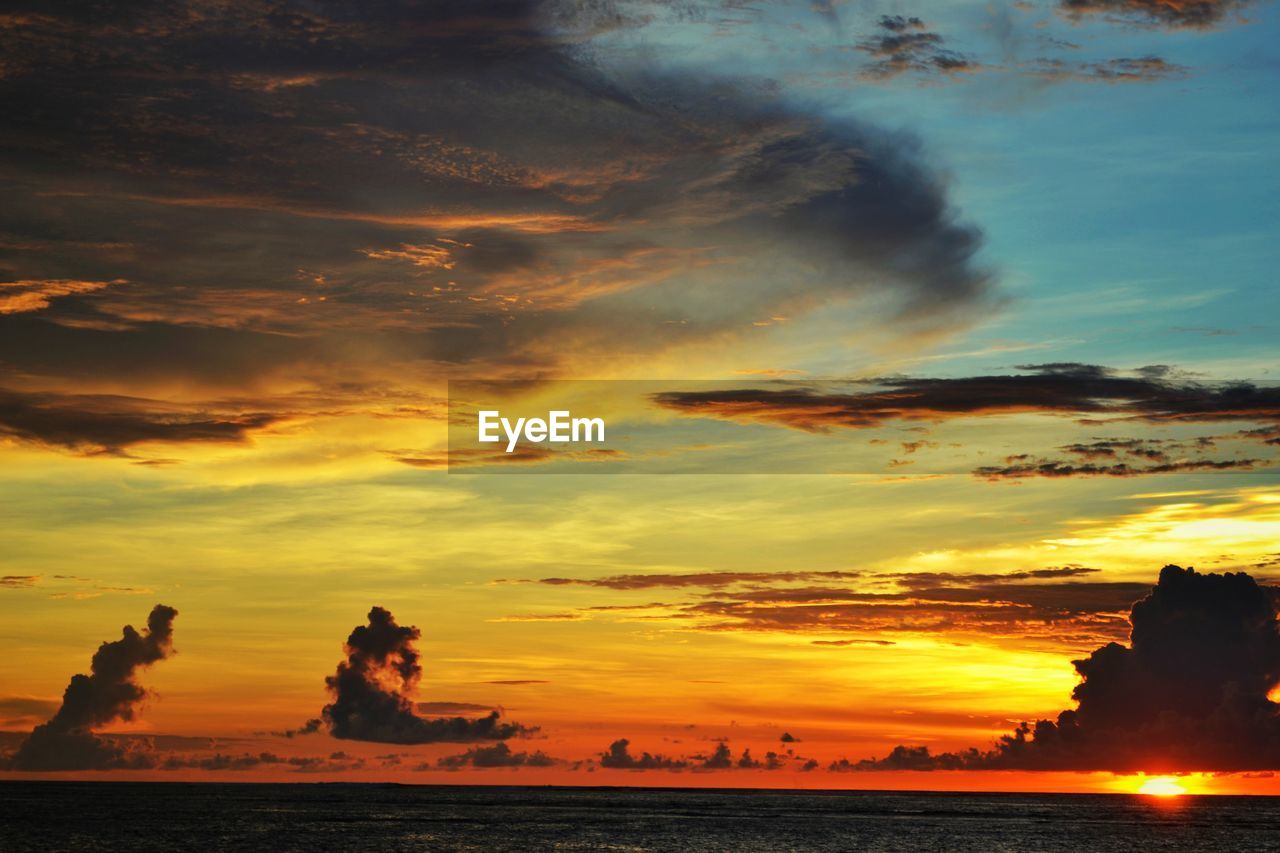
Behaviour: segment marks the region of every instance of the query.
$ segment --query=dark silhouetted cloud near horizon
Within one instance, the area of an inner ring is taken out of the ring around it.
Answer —
[[[103,643],[92,658],[90,674],[76,674],[70,680],[58,710],[47,722],[37,726],[18,749],[11,762],[12,769],[45,771],[126,768],[136,762],[133,754],[116,743],[96,736],[93,730],[110,722],[134,720],[137,707],[147,693],[135,678],[136,672],[169,656],[172,652],[173,622],[178,613],[174,608],[157,604],[149,615],[146,629],[140,633],[129,624],[124,627],[121,639]],[[135,759],[149,764],[144,755]]]
[[[375,606],[369,611],[368,624],[355,627],[345,643],[346,659],[339,663],[335,674],[325,679],[334,700],[323,708],[322,715],[333,738],[403,744],[500,740],[533,732],[530,728],[514,723],[502,722],[497,711],[475,718],[461,716],[434,718],[420,717],[415,710],[415,693],[422,674],[420,655],[415,645],[422,635],[418,627],[398,625],[389,610]]]
[[[1118,772],[1246,771],[1280,769],[1280,706],[1268,697],[1280,681],[1280,633],[1274,596],[1246,573],[1204,574],[1172,565],[1162,568],[1157,585],[1132,607],[1130,644],[1108,643],[1074,664],[1082,680],[1073,691],[1076,708],[1062,711],[1056,719],[1024,723],[989,749],[933,754],[924,746],[899,746],[883,759],[835,762],[834,770],[1106,770]]]

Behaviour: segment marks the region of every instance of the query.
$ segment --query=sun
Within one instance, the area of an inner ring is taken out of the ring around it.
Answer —
[[[1175,797],[1186,793],[1186,789],[1171,777],[1165,776],[1147,778],[1138,789],[1138,793],[1151,796],[1162,797]]]

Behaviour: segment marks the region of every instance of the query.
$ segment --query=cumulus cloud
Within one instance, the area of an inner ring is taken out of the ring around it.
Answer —
[[[485,768],[526,767],[547,767],[556,765],[558,761],[539,750],[532,753],[512,751],[506,743],[500,742],[491,746],[480,746],[474,747],[460,754],[447,756],[438,759],[436,766],[445,769],[460,769],[464,767]]]
[[[731,750],[726,742],[720,742],[709,756],[705,757],[698,766],[699,769],[710,770],[718,770],[729,769],[734,766]]]
[[[776,770],[784,768],[793,757],[790,753],[782,755],[774,751],[767,751],[763,759],[754,758],[749,747],[745,748],[736,759],[727,741],[719,741],[709,754],[695,754],[687,758],[675,758],[643,752],[640,756],[632,755],[629,749],[630,743],[626,738],[614,741],[606,752],[602,753],[599,760],[600,766],[613,769],[642,770],[691,770],[695,772],[708,772],[732,770]]]
[[[503,722],[497,710],[479,718],[461,717],[424,718],[415,712],[414,697],[423,672],[416,644],[422,634],[416,626],[399,626],[390,611],[376,606],[369,611],[368,624],[354,628],[345,644],[346,659],[339,663],[335,674],[325,679],[334,701],[324,707],[322,714],[332,736],[344,739],[404,744],[501,740],[533,731],[519,724]]]
[[[1074,664],[1082,679],[1073,692],[1076,708],[1062,711],[1055,719],[1024,723],[985,752],[977,749],[936,755],[923,746],[898,746],[886,758],[837,763],[835,770],[938,769],[1109,770],[1119,772],[1239,771],[1280,769],[1280,707],[1268,695],[1280,682],[1280,635],[1274,597],[1246,573],[1204,574],[1172,565],[1162,568],[1157,585],[1131,608],[1129,645],[1110,642]]]
[[[629,749],[630,743],[628,739],[622,738],[612,742],[607,751],[600,755],[599,762],[602,767],[614,769],[643,770],[677,770],[687,768],[689,763],[685,760],[667,757],[660,754],[654,755],[644,751],[640,756],[634,756]]]
[[[92,658],[90,673],[73,676],[64,694],[61,706],[49,720],[35,728],[13,757],[12,767],[23,770],[77,770],[137,766],[137,759],[120,746],[94,734],[94,729],[115,721],[132,721],[147,691],[135,680],[137,671],[167,657],[172,651],[173,622],[178,613],[174,608],[157,604],[150,613],[145,631],[139,632],[130,625],[124,627],[121,639],[103,643]]]

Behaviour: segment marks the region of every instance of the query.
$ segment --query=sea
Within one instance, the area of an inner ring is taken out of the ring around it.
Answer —
[[[1280,798],[1188,795],[1167,799],[1121,794],[1089,795],[531,787],[465,787],[364,784],[263,784],[0,781],[0,851],[164,850],[237,851],[377,850],[382,851],[984,851],[1280,851]]]

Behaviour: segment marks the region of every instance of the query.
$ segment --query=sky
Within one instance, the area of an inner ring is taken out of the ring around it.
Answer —
[[[520,0],[282,4],[210,2],[11,4],[1,16],[0,407],[0,777],[1134,791],[1151,775],[1174,775],[1190,791],[1275,793],[1280,760],[1280,661],[1280,389],[1277,371],[1277,5],[1246,0],[1037,0],[1033,2],[587,2]],[[465,389],[505,407],[542,411],[562,400],[608,417],[611,443],[600,452],[497,454],[459,446],[450,424]]]

